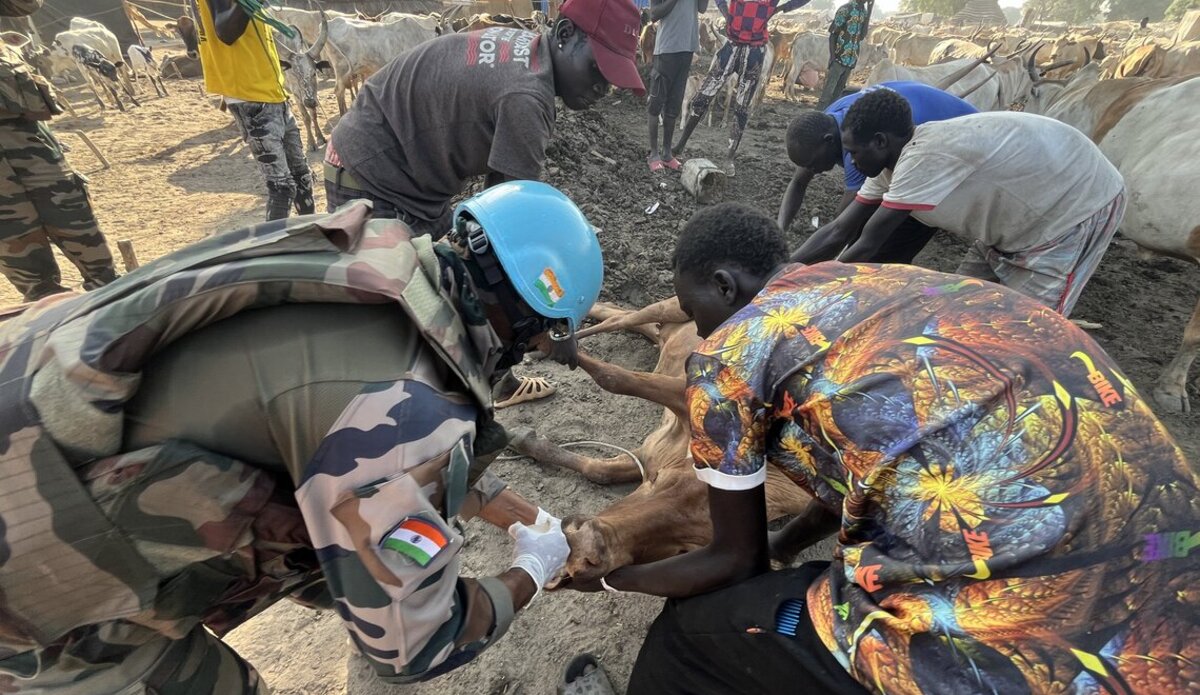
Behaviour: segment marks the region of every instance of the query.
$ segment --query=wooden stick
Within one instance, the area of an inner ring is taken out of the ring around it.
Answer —
[[[140,265],[135,253],[131,240],[125,239],[117,241],[118,248],[123,260],[123,264],[126,272],[130,272],[138,268]]]
[[[593,149],[589,152],[597,158],[605,162],[610,165],[616,165],[617,161],[609,157],[608,157]]]
[[[73,131],[68,131],[80,137],[96,156],[102,165],[102,169],[108,169],[112,167],[110,163],[100,150],[86,134],[79,130],[71,130]]]

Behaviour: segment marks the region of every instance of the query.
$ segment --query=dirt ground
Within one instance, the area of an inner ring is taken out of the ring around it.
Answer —
[[[81,116],[56,120],[53,127],[72,148],[71,159],[90,178],[97,215],[110,240],[131,239],[143,263],[211,233],[262,219],[265,209],[260,176],[230,117],[200,95],[197,82],[172,81],[168,99],[148,98],[127,113],[101,112],[77,90],[72,92]],[[475,662],[431,684],[398,689],[376,682],[363,661],[351,655],[338,617],[281,604],[230,634],[229,641],[262,672],[276,694],[379,695],[398,692],[506,695],[553,693],[562,667],[577,652],[590,651],[600,657],[620,689],[628,677],[644,631],[662,603],[653,597],[567,594],[545,594],[515,622],[507,637]],[[635,307],[670,294],[669,257],[677,231],[696,208],[675,177],[651,175],[644,162],[645,120],[643,102],[624,92],[611,97],[590,113],[560,113],[557,139],[551,146],[546,178],[577,201],[599,229],[608,269],[603,299]],[[1116,243],[1084,293],[1075,317],[1104,324],[1092,333],[1145,393],[1174,352],[1200,286],[1200,268],[1169,259],[1138,260],[1127,243]],[[525,371],[550,376],[561,390],[553,399],[502,412],[504,424],[530,426],[557,441],[599,439],[632,449],[657,423],[661,412],[650,404],[603,393],[581,373],[538,363]],[[786,124],[803,105],[769,97],[745,134],[737,177],[730,182],[724,199],[748,202],[774,213],[791,173],[782,146]],[[558,515],[596,512],[629,491],[629,487],[600,488],[575,475],[522,460],[498,462],[496,471],[516,489]],[[468,524],[464,574],[493,574],[507,568],[512,543],[501,532],[476,521]],[[651,369],[656,357],[650,344],[628,335],[605,335],[589,339],[584,347],[598,356],[631,368]],[[816,178],[790,240],[797,244],[809,231],[811,217],[829,218],[841,189],[837,171]],[[938,237],[917,261],[940,270],[952,270],[965,247],[949,237]],[[1200,452],[1200,414],[1163,418],[1193,461]],[[701,126],[686,154],[721,161],[727,130]],[[106,171],[72,131],[85,130],[113,163]],[[0,306],[18,301],[10,286],[0,287]],[[321,104],[326,115],[338,113],[328,90]],[[1190,395],[1200,411],[1200,394],[1193,380]],[[318,209],[325,207],[316,167]],[[77,284],[78,276],[64,263],[65,276]],[[592,152],[617,161],[611,165]]]

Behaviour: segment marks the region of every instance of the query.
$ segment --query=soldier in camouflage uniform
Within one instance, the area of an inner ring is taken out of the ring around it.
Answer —
[[[598,294],[603,269],[595,232],[572,203],[546,184],[512,181],[467,200],[457,210],[455,232],[436,244],[396,220],[370,219],[370,203],[358,200],[329,215],[279,220],[217,236],[171,254],[100,290],[72,298],[47,300],[0,327],[0,693],[104,694],[230,694],[267,692],[257,673],[219,638],[282,597],[336,608],[354,643],[385,681],[400,683],[429,679],[465,663],[501,636],[512,618],[564,564],[569,551],[558,521],[508,490],[484,469],[504,443],[491,420],[490,381],[546,331],[564,346]],[[456,515],[506,526],[517,541],[512,568],[496,577],[459,577],[462,537],[447,520]]]
[[[60,272],[50,246],[52,241],[81,272],[86,290],[96,288],[117,278],[111,253],[93,215],[85,179],[68,165],[58,142],[43,122],[62,111],[53,87],[25,63],[18,51],[0,41],[0,273],[4,274],[29,302],[67,289],[61,283]],[[42,0],[0,0],[0,16],[24,16],[40,8]]]

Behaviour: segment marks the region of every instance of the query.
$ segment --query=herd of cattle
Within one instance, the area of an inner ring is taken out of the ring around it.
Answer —
[[[884,25],[873,28],[859,55],[860,76],[868,84],[909,79],[948,89],[983,110],[1017,109],[1058,119],[1089,135],[1124,175],[1130,198],[1121,233],[1145,251],[1200,262],[1200,198],[1190,189],[1200,177],[1200,117],[1200,41],[1170,40],[1126,22],[1051,35],[1020,29],[993,32]],[[530,431],[514,432],[514,448],[543,461],[568,467],[600,483],[642,480],[642,485],[627,498],[591,518],[568,519],[564,525],[572,550],[567,569],[577,579],[598,578],[617,566],[662,558],[706,543],[710,533],[703,486],[691,472],[687,456],[688,425],[683,400],[683,362],[699,339],[673,299],[632,312],[598,304],[593,314],[601,322],[580,334],[630,328],[652,339],[660,347],[660,360],[651,374],[629,371],[583,355],[580,364],[606,391],[648,399],[665,407],[660,425],[635,452],[637,462],[625,456],[602,460],[567,452]],[[317,119],[319,74],[332,70],[339,110],[347,109],[346,93],[398,54],[443,33],[501,26],[544,28],[546,17],[423,15],[387,12],[373,17],[285,8],[273,12],[294,30],[295,37],[276,35],[282,69],[306,128],[309,146],[315,150],[326,142]],[[133,45],[123,57],[115,36],[98,23],[77,18],[46,47],[24,40],[22,50],[39,71],[53,79],[77,71],[103,108],[105,96],[123,110],[123,98],[136,105],[136,82],[145,76],[162,96],[167,62],[160,66],[148,48]],[[828,16],[800,11],[775,21],[756,104],[777,72],[789,100],[797,88],[818,88],[829,59]],[[1160,377],[1152,394],[1160,410],[1176,412],[1189,410],[1186,386],[1189,368],[1200,349],[1200,303],[1196,305],[1179,351]],[[769,515],[776,517],[801,512],[808,499],[770,470],[767,488]],[[723,41],[719,17],[705,16],[701,32],[701,54],[714,57]],[[193,61],[199,46],[194,20],[186,16],[167,26],[179,35]],[[652,24],[642,35],[642,60],[649,64],[654,40]],[[706,64],[697,60],[693,89]]]

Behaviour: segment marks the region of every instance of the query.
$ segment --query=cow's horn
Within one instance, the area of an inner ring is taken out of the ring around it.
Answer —
[[[1000,46],[998,43],[994,47],[989,45],[989,51],[982,57],[972,61],[970,64],[946,77],[940,82],[935,85],[938,89],[945,90],[964,77],[977,67],[985,62],[995,54]]]
[[[314,61],[318,61],[328,38],[328,22],[325,14],[322,10],[320,25],[317,37],[312,45],[306,51],[308,56]]]
[[[1045,66],[1040,66],[1037,68],[1039,75],[1035,81],[1042,82],[1042,77],[1046,74],[1054,70],[1074,64],[1075,61],[1071,59],[1064,59]]]
[[[1013,52],[1002,57],[1006,60],[1010,59],[1018,55],[1023,52],[1028,43],[1029,40],[1026,36],[1020,39]]]
[[[964,99],[971,94],[986,84],[1000,73],[997,71],[992,71],[987,77],[961,94],[957,95],[959,99]]]

